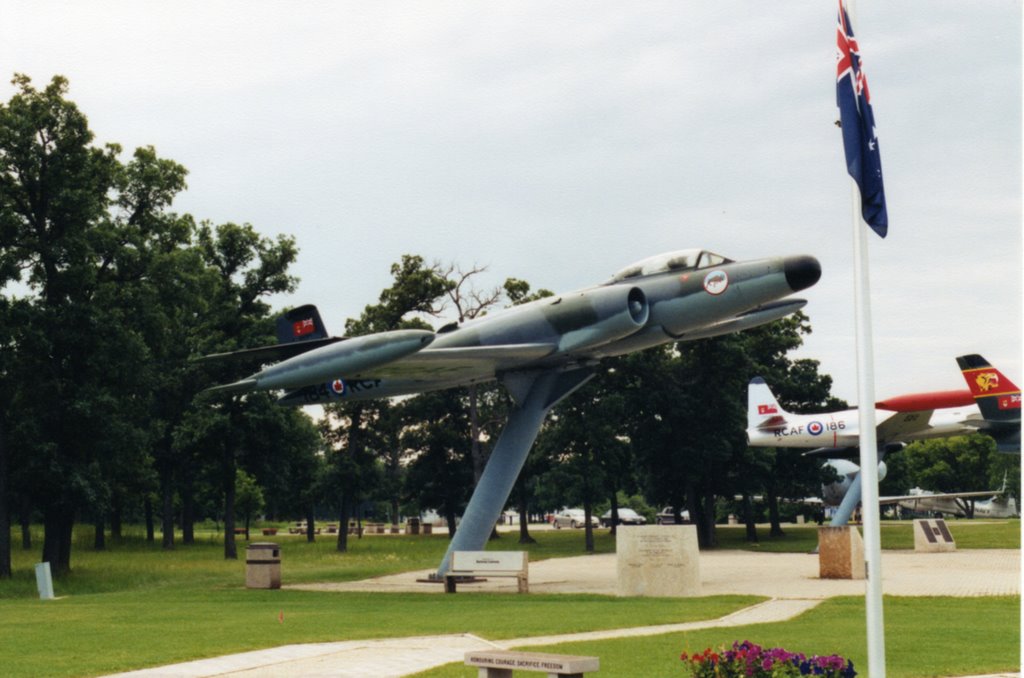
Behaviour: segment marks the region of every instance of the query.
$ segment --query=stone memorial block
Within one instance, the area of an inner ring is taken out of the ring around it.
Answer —
[[[865,579],[866,575],[863,540],[858,530],[854,527],[847,526],[835,527],[819,527],[819,577],[823,579],[851,579],[856,580]]]
[[[916,552],[939,552],[956,551],[955,541],[943,519],[914,519],[914,547]]]
[[[701,595],[698,540],[695,525],[679,525],[621,526],[617,528],[616,536],[618,596],[672,597],[688,597]]]

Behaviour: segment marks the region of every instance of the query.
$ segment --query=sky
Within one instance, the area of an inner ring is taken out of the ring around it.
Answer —
[[[822,281],[803,293],[813,331],[795,357],[817,359],[839,397],[856,403],[852,206],[835,106],[836,2],[647,1],[389,2],[68,2],[0,0],[0,101],[11,98],[10,75],[25,72],[39,88],[61,73],[100,143],[118,142],[126,153],[146,144],[189,169],[188,186],[173,208],[213,223],[249,223],[266,236],[294,235],[301,252],[293,271],[301,280],[295,293],[274,299],[276,307],[313,302],[336,334],[391,282],[389,267],[405,253],[464,268],[486,266],[478,286],[488,289],[513,276],[559,293],[602,281],[631,262],[668,250],[702,247],[734,259],[809,253],[822,261]],[[965,388],[953,358],[979,352],[1020,384],[1022,311],[1021,1],[859,0],[852,12],[878,128],[890,223],[887,239],[868,238],[876,396]]]

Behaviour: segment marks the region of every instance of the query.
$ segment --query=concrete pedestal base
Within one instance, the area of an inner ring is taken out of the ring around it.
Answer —
[[[678,597],[701,596],[698,540],[695,525],[656,526],[625,526],[619,525],[616,536],[618,596]]]
[[[914,519],[914,547],[916,552],[941,552],[956,551],[956,544],[943,519]]]
[[[866,578],[863,541],[858,529],[849,526],[832,527],[819,527],[819,577],[823,579],[862,579]]]

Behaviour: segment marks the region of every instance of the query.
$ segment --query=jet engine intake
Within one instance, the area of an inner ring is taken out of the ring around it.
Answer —
[[[643,328],[649,317],[650,309],[645,293],[638,287],[627,287],[620,284],[592,289],[563,299],[559,304],[565,304],[563,309],[556,309],[553,319],[557,324],[560,315],[566,318],[576,314],[579,306],[586,306],[587,322],[568,329],[562,334],[558,347],[560,351],[569,352],[597,347],[626,337]]]

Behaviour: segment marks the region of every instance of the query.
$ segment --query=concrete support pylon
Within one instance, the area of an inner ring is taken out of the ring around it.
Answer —
[[[476,551],[483,550],[515,483],[546,416],[551,408],[594,376],[593,369],[583,368],[569,371],[544,371],[509,375],[502,380],[511,393],[516,404],[509,416],[507,423],[492,452],[482,475],[437,571],[437,577],[443,577],[449,566],[451,555],[454,551]]]

